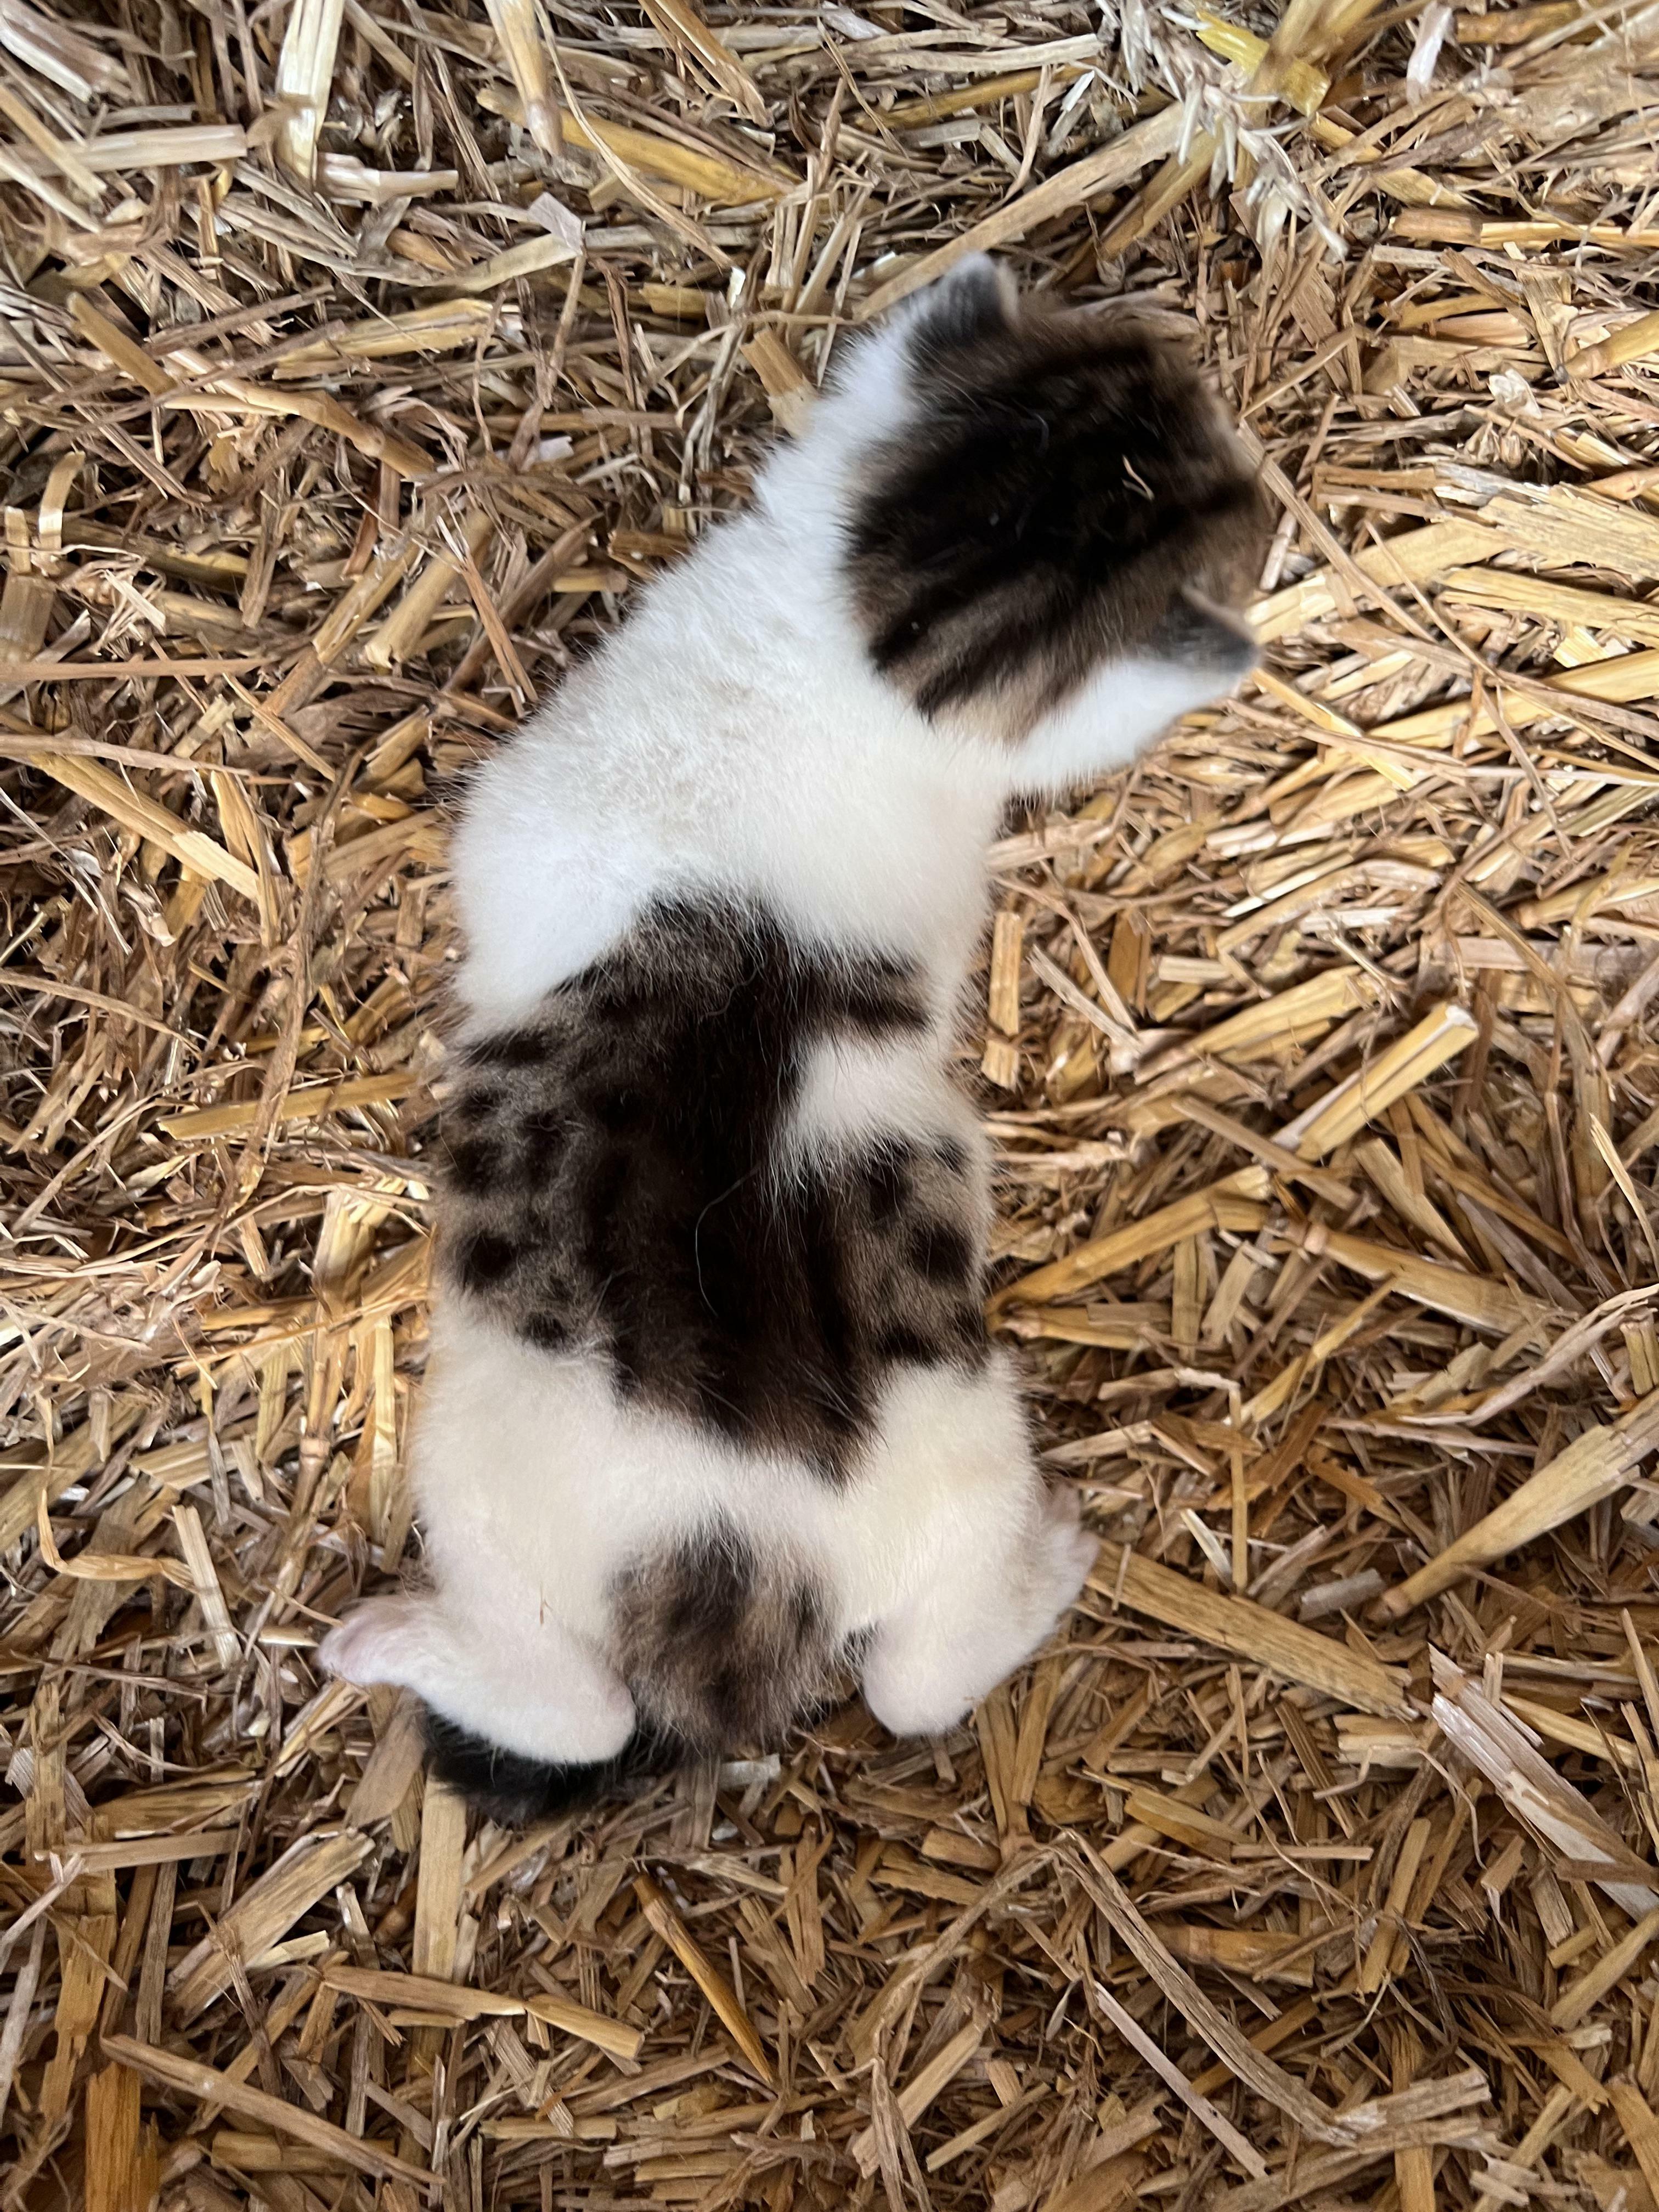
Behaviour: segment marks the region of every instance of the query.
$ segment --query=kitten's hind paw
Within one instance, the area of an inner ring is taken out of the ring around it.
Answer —
[[[420,1607],[405,1595],[387,1595],[365,1601],[355,1607],[324,1638],[317,1651],[318,1661],[328,1673],[362,1687],[408,1683],[417,1665],[421,1647]]]
[[[1042,1526],[1036,1550],[1036,1587],[1052,1605],[1054,1620],[1061,1619],[1077,1599],[1099,1554],[1099,1539],[1082,1524],[1077,1494],[1067,1486],[1051,1487],[1044,1501]]]
[[[583,1764],[610,1759],[621,1753],[636,1728],[637,1715],[629,1689],[597,1650],[551,1620],[538,1622],[531,1636],[513,1633],[510,1623],[493,1631],[451,1619],[436,1598],[404,1595],[374,1598],[358,1607],[325,1639],[318,1656],[327,1670],[361,1686],[395,1684],[412,1690],[450,1725],[525,1759]]]

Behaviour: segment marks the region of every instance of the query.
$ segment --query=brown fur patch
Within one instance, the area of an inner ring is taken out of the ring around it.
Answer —
[[[700,1753],[716,1754],[776,1741],[793,1723],[831,1691],[840,1654],[820,1594],[809,1579],[784,1566],[763,1568],[747,1541],[730,1526],[720,1526],[692,1541],[638,1563],[612,1585],[614,1659],[649,1725],[671,1731]]]

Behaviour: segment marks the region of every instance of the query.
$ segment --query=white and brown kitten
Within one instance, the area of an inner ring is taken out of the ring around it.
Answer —
[[[983,854],[1011,794],[1056,790],[1123,763],[1177,714],[1231,689],[1254,657],[1237,605],[1261,553],[1259,502],[1241,453],[1182,356],[1119,324],[1042,308],[973,260],[855,345],[797,444],[772,456],[749,513],[714,530],[475,781],[457,837],[454,879],[466,933],[440,1298],[412,1454],[428,1583],[362,1605],[325,1643],[324,1662],[356,1682],[406,1684],[426,1702],[440,1768],[514,1814],[565,1804],[633,1769],[775,1741],[850,1663],[877,1717],[902,1734],[944,1730],[1041,1644],[1077,1595],[1095,1547],[1035,1464],[1013,1368],[987,1340],[981,1297],[990,1207],[986,1146],[951,1069],[959,1010],[988,909]]]

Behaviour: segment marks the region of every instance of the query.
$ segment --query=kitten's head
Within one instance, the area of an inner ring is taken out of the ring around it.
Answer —
[[[849,362],[837,409],[842,434],[861,424],[844,555],[855,609],[877,666],[935,723],[1007,747],[1010,785],[1051,788],[1121,763],[1178,714],[1230,691],[1255,661],[1255,644],[1239,611],[1261,569],[1266,520],[1251,470],[1221,410],[1181,349],[1125,322],[1085,311],[1054,311],[1021,295],[983,257],[968,261],[902,311]]]

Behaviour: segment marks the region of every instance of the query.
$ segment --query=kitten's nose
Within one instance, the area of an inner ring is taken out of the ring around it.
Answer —
[[[1210,599],[1193,585],[1184,586],[1164,620],[1159,641],[1170,658],[1194,668],[1214,672],[1218,678],[1238,681],[1257,665],[1260,646],[1249,624],[1242,613]]]
[[[1188,597],[1206,622],[1206,635],[1218,665],[1224,666],[1240,678],[1256,665],[1260,658],[1260,644],[1247,617],[1240,610],[1216,603],[1189,590]]]

